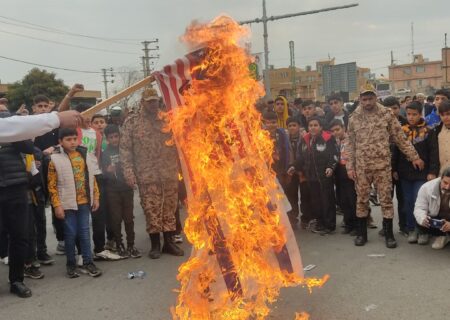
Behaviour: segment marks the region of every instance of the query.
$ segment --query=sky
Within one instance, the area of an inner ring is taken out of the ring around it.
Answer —
[[[0,14],[0,83],[9,83],[21,80],[33,66],[4,58],[10,58],[50,66],[91,72],[76,72],[41,68],[54,72],[69,86],[75,83],[83,83],[86,89],[103,90],[102,75],[98,73],[103,68],[112,68],[116,70],[141,70],[142,40],[159,39],[159,58],[156,68],[169,64],[187,52],[178,39],[192,20],[208,21],[221,14],[226,14],[239,21],[262,17],[262,0],[95,0],[16,0],[3,2]],[[420,53],[431,60],[440,60],[445,32],[450,33],[450,1],[446,0],[347,0],[267,0],[267,16],[306,11],[355,3],[359,3],[359,7],[269,22],[269,63],[277,67],[289,67],[289,41],[295,41],[295,61],[297,67],[314,66],[316,61],[334,57],[337,63],[357,62],[358,66],[371,68],[373,73],[387,75],[387,67],[390,63],[390,51],[393,50],[396,64],[411,62],[411,23],[414,23],[414,40],[415,54]],[[252,52],[263,52],[262,24],[251,24]],[[116,84],[109,84],[109,91],[114,92],[120,85],[120,75],[116,74]],[[75,36],[71,34],[85,35],[89,37]]]

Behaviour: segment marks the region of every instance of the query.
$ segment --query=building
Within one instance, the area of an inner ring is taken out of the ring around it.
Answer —
[[[398,95],[413,94],[420,92],[426,94],[433,94],[436,89],[442,87],[443,81],[443,74],[442,61],[430,61],[424,58],[421,54],[414,55],[413,63],[398,65],[392,64],[389,68],[389,79],[392,84],[394,92]]]
[[[358,95],[359,89],[369,78],[370,73],[370,69],[357,67],[355,62],[351,63],[354,68],[350,78],[345,79],[337,77],[332,78],[331,74],[332,70],[341,70],[343,65],[335,65],[335,58],[316,62],[316,68],[314,71],[311,66],[307,66],[303,69],[299,68],[273,68],[269,70],[271,89],[272,96],[283,95],[292,100],[298,97],[304,99],[319,100],[324,101],[328,95],[334,92],[338,92],[342,94],[345,100],[353,99]],[[349,91],[349,82],[353,82]],[[332,82],[335,86],[330,86]]]

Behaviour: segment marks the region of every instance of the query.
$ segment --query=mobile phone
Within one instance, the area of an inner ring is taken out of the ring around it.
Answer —
[[[444,221],[443,220],[433,219],[429,219],[431,229],[432,228],[441,229],[444,223]]]

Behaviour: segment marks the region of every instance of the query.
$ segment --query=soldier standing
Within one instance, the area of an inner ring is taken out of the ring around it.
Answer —
[[[146,219],[146,228],[151,240],[151,250],[148,256],[153,259],[157,259],[161,256],[160,233],[164,234],[164,244],[161,252],[179,256],[184,255],[184,251],[173,242],[173,235],[176,228],[176,219],[175,215],[178,201],[178,168],[176,147],[169,143],[172,137],[172,133],[164,131],[165,121],[161,116],[160,99],[157,94],[156,90],[150,88],[143,91],[139,112],[127,119],[123,126],[120,147],[120,156],[126,181],[132,188],[137,184],[140,193],[141,203]]]
[[[392,200],[392,179],[391,164],[390,141],[393,141],[412,163],[416,170],[422,170],[424,165],[411,143],[407,140],[395,115],[387,108],[378,103],[374,88],[370,86],[362,90],[360,94],[360,104],[350,117],[348,131],[349,144],[348,159],[346,166],[349,178],[354,179],[357,195],[357,218],[358,222],[357,235],[355,242],[355,246],[363,246],[367,241],[367,218],[369,210],[369,195],[372,182],[376,187],[379,193],[383,219],[383,227],[385,231],[385,239],[387,248],[395,248],[397,244],[393,234],[393,222],[394,212]]]

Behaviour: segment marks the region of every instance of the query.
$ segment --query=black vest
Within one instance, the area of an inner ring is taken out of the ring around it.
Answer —
[[[26,170],[25,164],[19,151],[18,151],[10,144],[0,144],[0,187],[5,187],[24,184],[28,184],[28,176]]]

